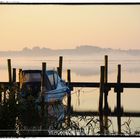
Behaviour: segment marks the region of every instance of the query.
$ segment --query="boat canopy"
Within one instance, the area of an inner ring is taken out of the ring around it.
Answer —
[[[23,82],[41,82],[41,71],[31,71],[33,72],[29,71],[28,72],[26,71],[24,72],[23,70]]]
[[[22,75],[20,81],[20,82],[24,83],[28,83],[41,82],[41,72],[43,71],[39,70],[24,70],[22,71]],[[52,70],[47,70],[46,73],[46,79],[45,77],[46,81],[46,90],[48,91],[53,90],[57,88],[58,82],[60,78],[57,73],[56,71]]]

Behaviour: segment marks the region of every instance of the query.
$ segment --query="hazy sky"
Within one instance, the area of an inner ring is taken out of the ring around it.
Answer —
[[[0,5],[0,50],[20,50],[26,47],[31,48],[35,46],[46,47],[54,49],[63,49],[74,48],[81,45],[93,45],[108,48],[114,48],[131,49],[133,48],[140,49],[140,5],[86,5],[82,6],[58,5]]]

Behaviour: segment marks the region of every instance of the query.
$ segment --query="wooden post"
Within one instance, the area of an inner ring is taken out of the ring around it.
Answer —
[[[121,118],[120,114],[121,108],[121,93],[119,89],[117,92],[117,110],[118,118],[117,116],[118,130],[118,134],[121,134]],[[119,85],[121,82],[121,65],[118,65],[118,69],[117,82]]]
[[[70,121],[71,107],[71,91],[67,96],[67,105],[68,119],[68,126],[70,126]],[[68,87],[71,81],[71,72],[69,68],[67,71],[67,75]]]
[[[22,69],[19,69],[19,78],[18,76],[19,80],[20,82],[21,76]]]
[[[103,100],[104,86],[104,66],[101,66],[100,71],[100,89],[99,102],[99,113],[100,127],[100,134],[104,134],[104,130],[103,119]]]
[[[42,75],[41,79],[42,77],[41,81],[41,85],[42,83],[41,88],[41,102],[42,100],[41,104],[41,108],[42,122],[42,129],[46,128],[45,127],[45,97],[44,99],[45,94],[45,90],[46,86],[45,88],[46,84],[46,79],[45,81],[46,77],[46,64],[44,61],[42,64]],[[46,113],[47,118],[46,116],[47,122],[47,126],[48,124],[48,107],[46,105],[46,111],[47,115]]]
[[[8,64],[8,70],[9,82],[11,83],[12,82],[12,78],[11,67],[11,59],[9,59],[7,60]]]
[[[105,90],[104,93],[104,109],[105,117],[104,115],[105,122],[104,126],[105,124],[105,133],[108,133],[108,116],[107,115],[109,107],[108,106],[108,90]],[[105,55],[105,62],[104,75],[104,83],[107,84],[108,80],[108,57],[109,56]]]
[[[16,81],[16,68],[13,68],[13,78],[12,79],[14,84]]]
[[[104,82],[107,83],[108,79],[108,55],[105,55],[105,66],[104,70],[105,68],[104,75]]]
[[[114,92],[118,93],[117,94],[117,98],[116,96],[117,100],[117,108],[116,106],[114,111],[117,115],[117,120],[118,130],[118,134],[121,134],[121,116],[123,112],[123,108],[121,108],[121,92],[123,92],[123,87],[120,85],[121,81],[121,65],[118,65],[118,70],[117,79],[117,83],[114,89]]]
[[[57,67],[57,72],[60,77],[60,69],[61,68]]]
[[[62,77],[62,70],[63,58],[61,55],[59,58],[59,75],[61,79]]]
[[[16,68],[13,68],[13,76],[12,74],[13,78],[12,76],[12,82],[15,83],[16,83]],[[15,100],[16,94],[15,96],[16,92],[14,90],[13,95],[10,95],[13,97],[11,98]]]
[[[19,76],[18,74],[19,82],[19,86],[21,90],[22,84],[21,76],[22,74],[22,69],[19,69]]]

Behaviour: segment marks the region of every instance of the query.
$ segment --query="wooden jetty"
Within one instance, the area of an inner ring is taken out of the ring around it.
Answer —
[[[71,81],[71,71],[69,68],[67,71],[67,82],[66,82],[69,87],[71,91],[76,87],[95,88],[99,88],[99,106],[98,111],[74,111],[71,106],[71,94],[68,94],[67,106],[67,113],[68,125],[70,125],[70,117],[73,116],[99,116],[100,124],[100,133],[103,134],[108,134],[107,125],[108,127],[108,116],[117,117],[118,133],[119,134],[121,134],[121,117],[140,117],[140,112],[136,112],[124,111],[121,105],[121,93],[123,93],[125,87],[126,88],[140,88],[140,83],[125,83],[121,82],[121,66],[119,63],[117,67],[118,69],[116,82],[108,82],[108,57],[106,54],[105,58],[105,62],[104,65],[100,67],[100,82],[75,82]],[[7,60],[8,64],[8,69],[9,81],[7,82],[0,82],[0,87],[8,88],[11,84],[16,82],[16,83],[19,87],[19,83],[17,82],[16,81],[16,69],[11,67],[11,59],[9,59]],[[109,92],[113,87],[115,94],[116,92],[116,106],[113,111],[112,112],[108,105],[108,96]],[[61,78],[62,76],[62,70],[63,62],[63,58],[61,55],[59,58],[59,67],[57,67],[58,73]],[[45,84],[44,80],[44,76],[42,76],[42,100],[43,102],[43,88]],[[45,73],[46,69],[46,63],[42,63],[42,73]],[[44,103],[42,102],[42,117],[44,114]],[[1,98],[0,96],[0,100],[1,102]]]

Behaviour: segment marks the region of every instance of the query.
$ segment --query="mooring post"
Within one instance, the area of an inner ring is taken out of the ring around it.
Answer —
[[[108,55],[105,55],[105,62],[104,75],[104,83],[107,83],[108,79]]]
[[[16,83],[16,68],[13,68],[13,69],[12,82],[15,83]],[[15,94],[16,94],[14,90],[14,94],[13,97],[15,100]]]
[[[103,119],[103,101],[104,87],[104,66],[101,66],[100,69],[100,88],[99,101],[99,113],[100,127],[100,134],[104,134],[104,130]]]
[[[12,78],[11,67],[11,59],[9,59],[7,60],[8,64],[8,70],[9,82],[10,84],[12,82]]]
[[[61,68],[57,67],[57,72],[60,77],[60,69]]]
[[[115,88],[114,87],[114,92],[118,93],[117,94],[117,107],[115,107],[114,111],[117,115],[117,120],[118,130],[118,134],[121,134],[121,116],[123,112],[123,108],[121,108],[121,92],[123,92],[123,87],[120,85],[121,81],[121,66],[119,63],[118,67],[117,80],[117,84]]]
[[[42,70],[41,85],[41,108],[42,122],[42,129],[44,129],[47,124],[48,127],[48,107],[46,103],[46,113],[45,110],[45,97],[44,99],[45,94],[46,82],[45,83],[46,79],[45,81],[46,77],[46,64],[44,61],[42,64]],[[46,125],[45,122],[45,112],[46,114]]]
[[[9,90],[11,91],[12,77],[12,72],[11,63],[11,59],[7,59],[8,67],[8,71],[9,85]],[[6,102],[6,92],[4,92],[4,102]],[[11,98],[11,96],[13,95],[9,94],[9,98]],[[11,93],[11,92],[10,91],[10,93]]]
[[[104,92],[104,111],[105,117],[104,115],[105,122],[104,120],[105,125],[104,123],[105,129],[105,133],[108,133],[108,116],[107,115],[109,111],[108,102],[108,90],[109,89],[105,88],[106,90]],[[104,76],[104,83],[107,84],[108,80],[108,55],[105,55],[104,59],[105,57],[104,61],[105,60]]]
[[[117,119],[118,127],[118,134],[121,134],[121,119],[120,115],[121,107],[121,93],[118,89],[117,94],[117,109],[118,115]],[[117,82],[119,85],[121,82],[121,65],[118,65],[118,69]]]
[[[16,68],[13,68],[13,76],[12,80],[14,81],[11,82],[15,83],[16,81]]]
[[[21,79],[21,75],[22,69],[19,69],[19,73],[18,77],[19,75],[18,79],[19,77],[19,83]]]
[[[18,73],[19,83],[19,87],[21,90],[22,82],[22,75],[21,77],[22,73],[22,69],[19,69],[19,75]]]
[[[60,56],[59,59],[59,75],[61,79],[62,77],[62,68],[63,60],[63,56]]]
[[[70,92],[69,94],[67,94],[67,107],[69,107],[67,108],[67,112],[68,112],[68,127],[70,125],[70,114],[71,114],[71,91]],[[68,81],[68,87],[70,85],[70,82],[71,82],[71,72],[70,69],[67,70],[67,81]],[[70,89],[70,90],[72,90]],[[69,87],[70,88],[70,87]]]

